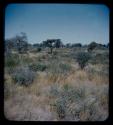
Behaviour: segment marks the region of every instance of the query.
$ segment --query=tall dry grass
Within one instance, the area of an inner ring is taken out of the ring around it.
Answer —
[[[71,57],[66,56],[70,54],[70,50],[65,50],[59,49],[59,51],[56,56],[56,57],[43,53],[38,54],[34,53],[30,53],[26,56],[22,57],[22,61],[21,65],[24,64],[24,66],[29,66],[29,64],[41,62],[47,66],[46,70],[42,71],[36,71],[36,76],[31,85],[27,87],[16,84],[12,78],[11,74],[7,72],[6,66],[4,89],[4,96],[5,94],[4,103],[4,113],[6,118],[10,120],[27,121],[33,120],[40,121],[57,121],[61,120],[68,121],[97,121],[101,120],[101,121],[105,120],[108,116],[109,112],[108,107],[109,102],[108,98],[109,86],[109,68],[108,64],[88,64],[82,71],[76,61]],[[85,96],[82,97],[82,91]],[[62,51],[62,54],[59,53]],[[19,67],[20,65],[15,66]],[[64,103],[66,106],[65,108]],[[94,105],[93,103],[94,100]],[[84,108],[85,105],[85,110]]]

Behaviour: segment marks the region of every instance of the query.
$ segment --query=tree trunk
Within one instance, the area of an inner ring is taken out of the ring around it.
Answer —
[[[52,54],[53,50],[52,46],[50,49],[50,53]]]

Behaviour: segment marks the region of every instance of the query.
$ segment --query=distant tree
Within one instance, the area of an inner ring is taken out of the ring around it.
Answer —
[[[35,43],[34,45],[33,43],[33,47],[37,48],[41,46],[40,45],[39,43]]]
[[[82,47],[82,44],[80,43],[75,43],[74,45],[73,43],[71,47]]]
[[[21,32],[20,35],[23,41],[26,42],[28,41],[27,36],[25,32]]]
[[[54,39],[47,39],[46,43],[47,47],[51,48],[50,49],[50,53],[52,54],[54,46],[54,44],[56,40]]]
[[[12,49],[14,48],[14,44],[12,40],[13,39],[6,39],[5,42],[5,52],[6,54],[10,54]]]
[[[39,47],[38,49],[37,47],[37,52],[39,52],[43,49]]]
[[[48,47],[48,45],[47,41],[43,41],[42,44],[44,48]]]
[[[64,48],[65,47],[65,43],[64,45],[63,42],[61,47]]]
[[[50,53],[52,54],[53,53],[53,49],[54,47],[59,48],[64,44],[61,42],[61,39],[46,39],[48,40],[44,41],[41,43],[44,48],[47,47],[51,48],[50,49]]]
[[[95,42],[91,42],[88,46],[88,52],[91,52],[99,45]]]
[[[5,51],[11,50],[10,51],[13,49],[16,50],[20,53],[23,51],[24,52],[26,52],[28,47],[27,38],[26,34],[22,32],[20,35],[16,35],[15,37],[8,39],[5,41]]]
[[[65,48],[70,48],[71,46],[70,42],[69,44],[68,42],[65,46],[67,47]]]
[[[98,44],[97,48],[102,49],[108,48],[107,47],[107,45],[105,44]]]
[[[28,42],[27,49],[28,50],[29,50],[33,49],[33,45],[29,43]]]
[[[84,45],[82,45],[82,47],[87,48],[89,46],[86,44]]]
[[[103,43],[103,47],[106,48],[108,46],[104,44]]]
[[[16,35],[15,40],[16,38],[17,48],[17,49],[19,53],[26,52],[28,48],[27,38],[26,34],[22,32],[21,35]]]
[[[61,41],[61,39],[56,39],[55,42],[54,46],[57,48],[59,48],[63,45]]]

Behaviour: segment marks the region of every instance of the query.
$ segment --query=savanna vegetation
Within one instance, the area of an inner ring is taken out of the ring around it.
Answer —
[[[28,43],[26,33],[22,33],[14,38],[12,38],[5,40],[5,50],[4,54],[5,58],[4,75],[4,112],[5,116],[8,120],[27,121],[102,121],[107,119],[109,115],[109,111],[108,107],[109,101],[109,55],[109,44],[105,45],[99,44],[95,42],[92,42],[88,45],[83,45],[80,43],[69,44],[64,44],[61,39],[48,39],[39,43],[33,45]]]

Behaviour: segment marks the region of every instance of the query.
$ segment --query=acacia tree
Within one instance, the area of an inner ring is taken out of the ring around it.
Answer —
[[[44,48],[47,47],[48,47],[47,41],[43,41],[42,44]]]
[[[47,47],[51,48],[50,49],[50,53],[52,54],[54,46],[55,40],[56,39],[47,39],[46,43]]]
[[[61,39],[56,39],[55,41],[55,45],[53,45],[57,48],[60,48],[63,44],[62,45]]]
[[[66,45],[66,48],[70,48],[71,46],[70,42],[69,44],[68,42]]]
[[[21,35],[18,35],[15,37],[17,45],[17,49],[19,53],[26,52],[28,48],[27,38],[26,34],[22,32]]]
[[[20,54],[22,52],[26,52],[28,48],[27,38],[26,34],[22,32],[20,35],[16,35],[15,37],[5,40],[5,52],[9,52],[10,50],[10,53],[12,49],[17,50]]]
[[[14,44],[12,39],[6,39],[5,42],[5,52],[6,54],[10,54],[12,49],[14,48]]]
[[[97,46],[97,43],[95,42],[91,42],[88,46],[88,52],[92,52]]]
[[[82,47],[82,44],[80,43],[74,43],[74,45],[73,43],[71,47]]]

